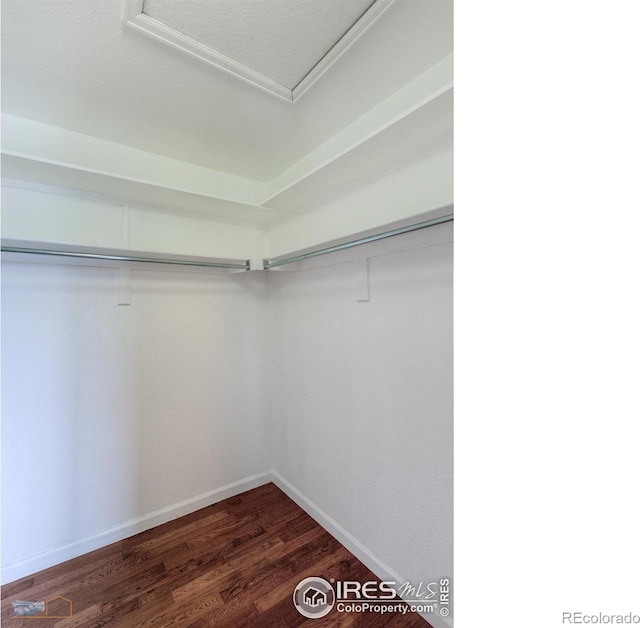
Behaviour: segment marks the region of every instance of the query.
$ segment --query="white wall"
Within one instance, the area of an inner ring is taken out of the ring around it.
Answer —
[[[253,477],[270,469],[263,375],[266,353],[262,311],[265,304],[265,278],[260,274],[221,275],[203,272],[132,270],[132,305],[117,306],[117,269],[99,266],[4,262],[2,270],[2,465],[3,561],[6,582],[202,506],[265,480]]]
[[[452,576],[452,429],[452,228],[449,224],[303,262],[298,272],[269,273],[272,340],[272,416],[274,468],[294,496],[298,497],[345,539],[354,539],[362,546],[358,556],[376,570],[415,584]],[[370,301],[357,302],[367,288],[362,257],[368,255]]]
[[[107,202],[90,198],[17,187],[5,184],[2,188],[2,233],[4,238],[63,243],[165,253],[246,259],[261,256],[264,234],[259,227],[219,221],[198,216],[182,215]]]
[[[3,580],[20,577],[268,480],[272,468],[277,481],[379,575],[418,583],[452,576],[452,237],[450,224],[309,260],[295,269],[228,275],[199,271],[133,270],[132,305],[117,306],[117,270],[103,265],[13,262],[3,264]],[[259,257],[264,235],[261,230],[133,208],[129,210],[107,203],[13,188],[8,193],[3,219],[4,237],[69,241],[83,244],[224,257]],[[271,254],[286,252],[451,203],[448,148],[274,228],[267,236]],[[370,287],[370,301],[356,301]],[[368,256],[369,276],[362,269]]]

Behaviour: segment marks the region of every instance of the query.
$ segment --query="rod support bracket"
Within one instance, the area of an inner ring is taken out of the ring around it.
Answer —
[[[251,271],[260,270],[265,270],[265,263],[264,265],[265,260],[257,258],[247,260],[247,270]]]

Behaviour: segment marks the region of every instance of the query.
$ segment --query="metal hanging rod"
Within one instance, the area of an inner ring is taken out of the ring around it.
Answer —
[[[19,253],[54,256],[103,260],[134,262],[203,267],[248,270],[248,262],[240,262],[236,263],[224,262],[190,261],[185,260],[154,258],[135,256],[104,254],[44,249],[10,246],[1,245],[2,252]]]
[[[265,270],[279,266],[346,249],[395,236],[423,229],[437,225],[453,221],[454,214],[448,214],[441,217],[429,220],[366,237],[358,239],[341,244],[317,250],[291,257],[285,258],[277,258],[264,260],[264,266]]]
[[[233,262],[221,262],[195,261],[166,258],[158,258],[101,253],[78,252],[50,249],[15,246],[2,244],[1,248],[2,252],[90,259],[174,265],[243,270],[251,270],[250,260]],[[443,216],[369,236],[290,257],[266,259],[262,262],[265,270],[322,255],[346,249],[399,235],[428,228],[437,225],[453,221],[453,214],[448,214]]]

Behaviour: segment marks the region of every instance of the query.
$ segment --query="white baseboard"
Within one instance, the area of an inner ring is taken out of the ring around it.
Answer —
[[[2,570],[2,584],[8,583],[134,535],[257,487],[272,482],[278,487],[352,553],[381,580],[403,583],[407,580],[385,563],[319,507],[307,498],[296,488],[275,471],[269,471],[249,477],[126,522],[118,526],[72,543],[28,558],[15,563],[4,566]],[[453,624],[450,618],[444,618],[434,614],[424,614],[424,618],[435,628],[452,628]]]
[[[401,580],[401,576],[390,567],[381,561],[367,548],[321,509],[308,499],[278,473],[274,471],[272,474],[274,483],[297,504],[314,519],[382,580],[392,580],[397,581]]]
[[[389,566],[379,559],[376,555],[320,508],[306,497],[296,488],[278,473],[273,470],[272,475],[272,481],[278,487],[333,536],[381,580],[403,583],[408,581]],[[442,617],[434,613],[420,614],[435,628],[452,628],[453,623],[450,617]]]
[[[216,503],[272,481],[272,472],[265,472],[251,476],[178,503],[168,506],[99,533],[64,546],[3,566],[2,571],[2,585],[13,581],[124,539]]]

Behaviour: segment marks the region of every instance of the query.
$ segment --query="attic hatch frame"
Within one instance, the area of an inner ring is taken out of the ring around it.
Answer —
[[[451,212],[442,216],[348,241],[337,245],[315,249],[293,256],[280,256],[268,259],[258,260],[238,260],[218,261],[201,259],[185,256],[178,256],[162,258],[110,253],[99,253],[81,250],[72,250],[40,248],[17,246],[3,242],[1,246],[1,252],[101,260],[189,266],[228,269],[240,271],[259,270],[268,270],[292,263],[370,243],[376,241],[425,229],[453,221],[455,217]]]
[[[186,35],[156,19],[144,13],[144,0],[126,0],[122,18],[125,25],[154,39],[231,75],[242,81],[292,104],[305,94],[333,65],[390,7],[397,0],[375,0],[369,8],[336,43],[309,71],[294,88],[290,89],[254,70],[224,55],[218,51]]]

